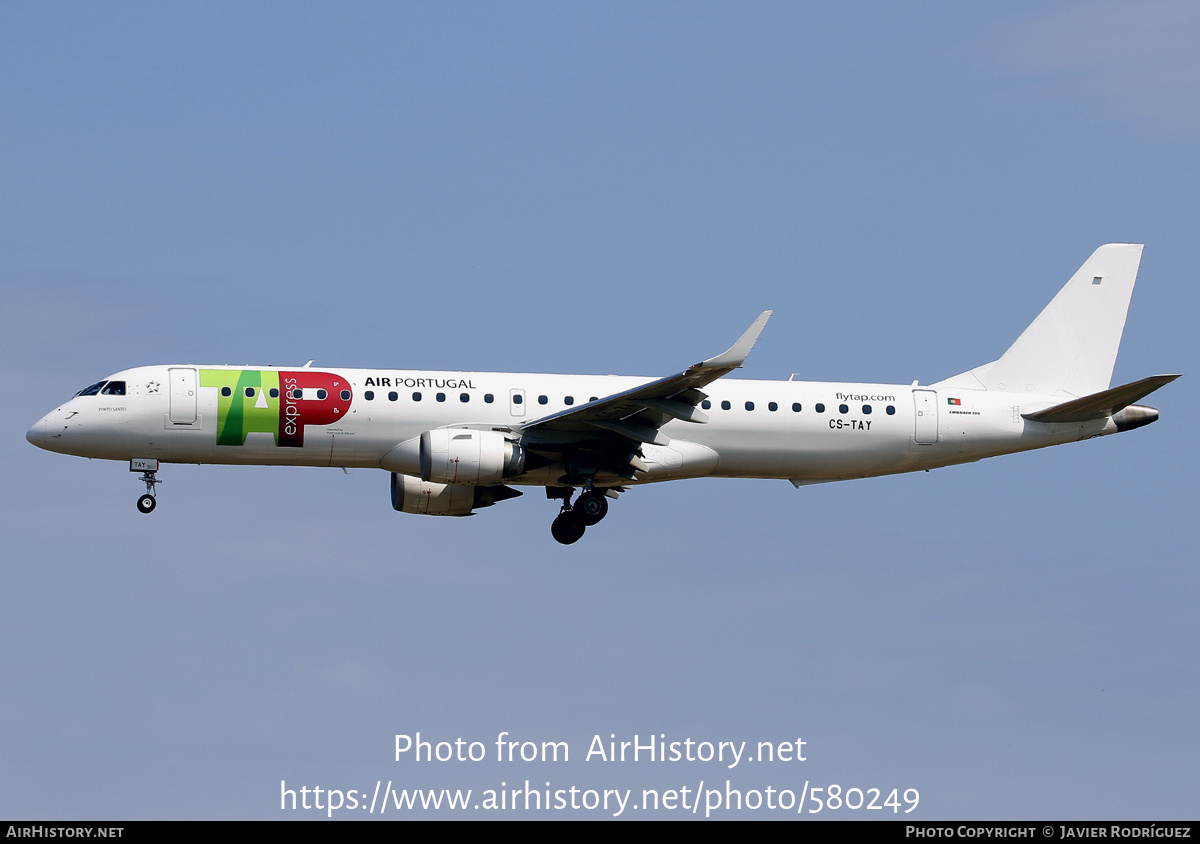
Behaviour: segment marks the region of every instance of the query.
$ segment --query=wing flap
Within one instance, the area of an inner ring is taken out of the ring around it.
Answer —
[[[660,411],[676,419],[689,422],[702,424],[708,422],[708,416],[692,404],[672,398],[673,399],[643,399],[638,402],[648,409]]]
[[[655,427],[633,421],[605,421],[593,420],[588,423],[595,427],[611,431],[636,442],[649,443],[662,446],[669,445],[670,439]]]

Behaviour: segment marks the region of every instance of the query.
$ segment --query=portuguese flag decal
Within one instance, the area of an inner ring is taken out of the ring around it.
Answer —
[[[948,398],[947,400],[949,405],[954,406],[961,406],[961,400],[957,398]]]

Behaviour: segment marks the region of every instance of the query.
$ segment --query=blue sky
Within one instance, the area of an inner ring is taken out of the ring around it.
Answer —
[[[1200,14],[1188,3],[1020,4],[351,4],[9,4],[0,9],[0,338],[3,565],[0,569],[0,816],[48,818],[279,818],[279,783],[363,790],[382,778],[415,787],[491,788],[518,778],[588,788],[668,788],[726,776],[715,766],[582,763],[593,734],[749,741],[805,738],[808,762],[730,772],[735,788],[816,784],[921,790],[916,818],[1194,818],[1198,747],[1196,462],[1186,420],[1200,412],[1191,390],[1200,121]],[[393,513],[384,472],[168,466],[152,517],[134,510],[138,486],[124,466],[42,453],[23,440],[28,425],[74,391],[124,367],[167,361],[662,375],[726,348],[762,308],[776,312],[742,375],[927,384],[997,357],[1096,247],[1111,240],[1147,243],[1113,382],[1169,371],[1186,375],[1153,397],[1162,420],[1123,436],[917,475],[795,489],[782,481],[693,481],[634,490],[578,545],[563,549],[548,536],[554,506],[534,493],[460,520]],[[395,733],[490,742],[503,729],[526,739],[570,741],[572,762],[555,765],[393,763]]]

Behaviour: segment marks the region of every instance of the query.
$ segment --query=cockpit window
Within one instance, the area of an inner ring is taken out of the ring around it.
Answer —
[[[104,395],[115,395],[122,396],[126,394],[126,382],[114,380],[108,382],[101,392]]]
[[[107,382],[105,381],[101,381],[86,388],[78,392],[75,396],[88,396],[97,395]]]

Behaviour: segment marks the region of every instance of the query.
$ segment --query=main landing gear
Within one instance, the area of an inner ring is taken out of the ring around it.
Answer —
[[[590,489],[583,493],[573,508],[570,501],[573,490],[567,489],[563,497],[564,501],[560,513],[554,520],[551,526],[552,537],[558,542],[565,545],[573,544],[582,538],[587,527],[597,524],[608,514],[608,499],[601,490]]]
[[[156,484],[162,483],[162,481],[156,478],[156,471],[148,470],[142,473],[141,481],[146,484],[146,493],[140,496],[137,501],[137,508],[141,513],[148,514],[154,510],[156,505],[156,499],[154,493],[154,488]]]

